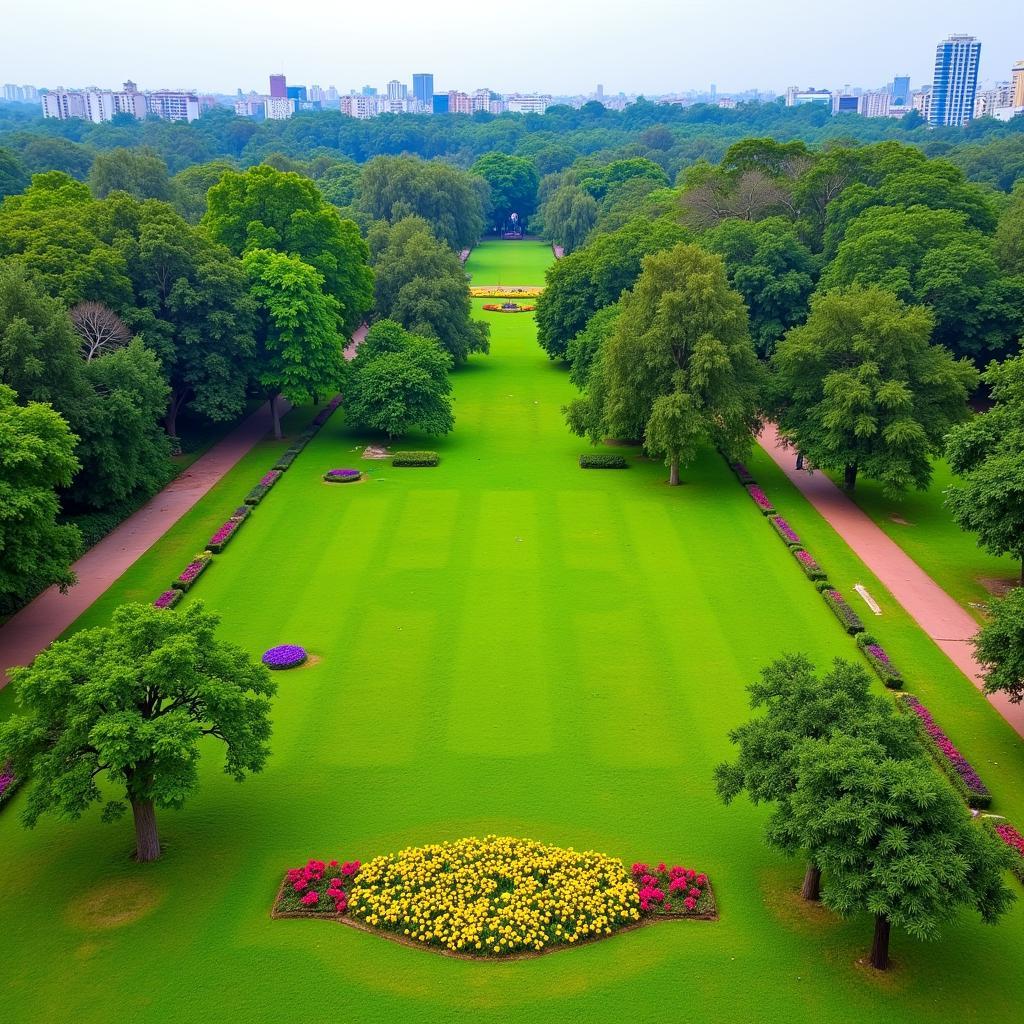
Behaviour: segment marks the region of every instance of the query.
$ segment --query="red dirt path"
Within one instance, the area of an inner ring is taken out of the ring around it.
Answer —
[[[767,424],[758,442],[795,485],[948,657],[981,690],[983,681],[971,640],[978,628],[976,621],[928,575],[822,472],[795,469],[795,451],[779,447],[777,430],[773,424]],[[1024,705],[1010,703],[1005,694],[993,694],[987,698],[1018,734],[1024,737]]]

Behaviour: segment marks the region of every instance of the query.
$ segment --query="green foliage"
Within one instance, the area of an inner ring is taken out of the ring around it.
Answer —
[[[1017,356],[1000,364],[992,363],[982,377],[991,390],[993,408],[953,428],[947,439],[946,454],[953,472],[962,479],[946,492],[946,504],[960,528],[978,534],[978,544],[994,555],[1011,554],[1024,565],[1024,356]]]
[[[482,157],[473,164],[470,172],[483,178],[489,184],[492,221],[499,229],[513,212],[517,213],[523,226],[536,209],[539,178],[534,164],[526,158],[493,151]]]
[[[401,467],[405,468],[416,467],[435,467],[439,465],[440,457],[437,452],[429,451],[402,451],[394,453],[391,463],[392,467]]]
[[[589,381],[591,368],[599,356],[602,346],[614,331],[616,322],[620,311],[619,304],[615,303],[604,307],[596,312],[587,322],[586,327],[569,342],[565,355],[570,365],[570,381],[581,390],[586,390]]]
[[[454,424],[450,397],[451,385],[447,375],[452,363],[450,355],[433,339],[409,333],[393,321],[381,321],[373,326],[351,364],[346,389],[345,411],[348,421],[358,427],[382,431],[390,437],[402,436],[415,427],[432,436],[450,432]]]
[[[616,160],[602,167],[584,171],[579,177],[579,186],[596,200],[602,200],[612,191],[626,182],[638,178],[645,178],[652,182],[655,187],[663,187],[669,185],[669,180],[661,166],[646,158],[636,157],[627,159]]]
[[[189,223],[198,224],[207,211],[207,194],[210,188],[219,182],[226,172],[235,169],[232,163],[225,160],[216,160],[208,163],[192,165],[177,173],[171,180],[175,207],[180,215]]]
[[[871,287],[815,295],[807,323],[788,332],[771,359],[780,430],[816,467],[845,473],[847,487],[852,490],[859,472],[883,483],[886,493],[896,495],[911,487],[926,489],[931,475],[931,459],[940,452],[948,429],[967,415],[966,399],[976,384],[977,373],[967,360],[955,361],[947,350],[929,343],[933,319],[923,307],[908,306],[883,288]]]
[[[27,169],[17,155],[4,148],[0,148],[0,200],[9,195],[19,193],[29,186],[29,175]]]
[[[566,253],[571,253],[583,245],[598,219],[600,207],[597,201],[591,195],[572,185],[564,185],[553,193],[544,204],[541,211],[544,236],[562,246]]]
[[[981,628],[974,641],[977,660],[981,663],[985,680],[985,692],[990,693],[1006,693],[1012,702],[1018,703],[1024,699],[1024,588],[1018,588],[1010,592],[1005,598],[992,600],[988,609],[990,617]]]
[[[224,772],[238,780],[262,769],[269,754],[270,699],[277,690],[265,669],[238,646],[216,639],[217,617],[196,601],[181,611],[166,611],[143,605],[124,605],[114,613],[110,626],[83,630],[41,652],[30,667],[12,671],[20,710],[0,726],[0,761],[10,759],[17,774],[33,779],[22,817],[29,828],[46,812],[67,819],[78,819],[93,803],[103,803],[106,821],[125,811],[124,803],[101,790],[97,780],[103,774],[132,805],[179,808],[196,787],[202,737],[214,736],[226,745]]]
[[[58,502],[55,488],[68,486],[79,464],[74,455],[75,439],[66,422],[48,406],[34,402],[22,407],[15,404],[15,393],[8,387],[0,385],[0,614],[8,614],[51,584],[58,584],[63,591],[76,580],[69,566],[80,550],[80,535],[74,527],[57,525]]]
[[[126,148],[117,148],[96,155],[89,172],[89,187],[96,197],[102,199],[115,191],[123,191],[137,199],[156,199],[168,201],[172,198],[173,192],[166,163],[155,153],[144,149]]]
[[[579,466],[583,469],[625,469],[629,467],[625,458],[619,455],[604,453],[584,453],[579,456]]]
[[[692,461],[702,444],[712,443],[737,456],[748,448],[760,405],[761,373],[748,332],[746,311],[738,294],[728,287],[722,260],[697,246],[684,244],[648,257],[633,290],[622,297],[614,331],[602,347],[599,376],[592,367],[587,392],[566,409],[570,428],[595,442],[606,436],[625,438],[643,437],[646,450],[663,456],[671,469],[671,483],[678,483],[678,466]]]
[[[1020,276],[1024,274],[1024,180],[1016,186],[1011,200],[1001,213],[994,239],[994,250],[997,261],[1006,273]]]

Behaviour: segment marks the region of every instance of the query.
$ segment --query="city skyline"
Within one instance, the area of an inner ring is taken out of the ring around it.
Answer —
[[[414,73],[429,69],[437,92],[485,86],[499,92],[541,92],[556,95],[587,95],[601,82],[607,94],[677,94],[717,86],[719,94],[757,89],[782,94],[790,84],[837,89],[848,83],[872,89],[907,73],[917,86],[930,81],[936,41],[956,33],[972,34],[983,42],[980,82],[1003,81],[1024,47],[1024,12],[990,9],[965,10],[963,3],[935,0],[917,11],[869,0],[829,38],[808,22],[803,5],[771,6],[737,1],[723,19],[719,5],[648,0],[640,9],[604,11],[596,22],[592,6],[573,0],[557,8],[532,0],[518,3],[514,18],[428,11],[405,0],[394,0],[387,20],[363,9],[344,10],[311,0],[300,18],[268,20],[277,5],[255,0],[246,9],[255,16],[241,19],[193,0],[179,0],[178,18],[166,22],[148,8],[126,22],[58,0],[51,7],[60,17],[41,20],[24,5],[6,13],[4,38],[0,45],[0,79],[49,86],[117,88],[125,76],[145,77],[150,88],[183,88],[223,94],[265,89],[267,69],[281,69],[295,82],[336,85],[343,94],[368,82],[380,86],[397,77],[410,84]],[[140,33],[150,28],[161,45],[140,59]],[[359,43],[349,52],[338,49],[339,38]],[[545,30],[520,35],[531,19]]]

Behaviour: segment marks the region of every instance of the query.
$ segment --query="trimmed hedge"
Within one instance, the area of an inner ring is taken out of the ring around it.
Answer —
[[[406,451],[395,453],[391,461],[392,467],[437,467],[441,459],[437,452],[429,451]]]
[[[732,462],[728,464],[740,482],[743,486],[755,485],[757,481],[747,468],[743,462]]]
[[[802,543],[796,533],[785,519],[777,515],[768,516],[769,521],[777,534],[790,548],[802,547]]]
[[[155,608],[162,609],[166,609],[174,607],[182,597],[184,592],[180,589],[172,587],[161,594],[153,603]]]
[[[282,453],[272,468],[278,471],[282,471],[287,470],[304,448],[304,445],[294,445]]]
[[[902,674],[896,667],[875,637],[864,631],[855,637],[857,643],[874,670],[886,687],[892,689],[901,689],[904,682]]]
[[[244,504],[235,510],[229,518],[234,520],[243,521],[248,518],[252,511],[252,507]]]
[[[762,514],[766,516],[774,516],[776,511],[770,500],[762,489],[758,486],[754,484],[745,485],[748,494],[758,507]]]
[[[800,547],[790,546],[790,551],[796,559],[807,577],[812,581],[827,581],[827,575],[823,569],[813,556],[805,549]]]
[[[865,627],[857,614],[838,591],[831,587],[820,588],[821,595],[849,635],[854,635],[864,632]]]
[[[281,476],[281,471],[277,470],[270,470],[261,480],[249,493],[244,500],[245,504],[250,505],[254,505],[259,504]]]
[[[182,572],[177,579],[172,582],[171,587],[183,591],[188,591],[198,578],[206,569],[212,560],[212,553],[205,551],[195,557]]]
[[[590,453],[579,455],[579,466],[583,469],[625,469],[629,467],[624,456],[606,453]]]

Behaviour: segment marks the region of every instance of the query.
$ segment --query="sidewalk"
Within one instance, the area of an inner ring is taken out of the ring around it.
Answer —
[[[976,621],[928,575],[822,472],[796,470],[794,450],[779,447],[776,426],[768,424],[757,441],[795,485],[957,667],[981,690],[983,682],[971,640],[978,628]],[[1004,693],[986,697],[1018,734],[1024,737],[1024,704],[1012,704]]]
[[[0,627],[0,689],[8,683],[7,668],[27,664],[54,640],[173,525],[188,511],[271,430],[269,405],[264,404],[130,517],[85,553],[72,567],[80,581],[63,596],[56,587],[50,587]],[[288,403],[282,402],[282,415],[288,410]]]

